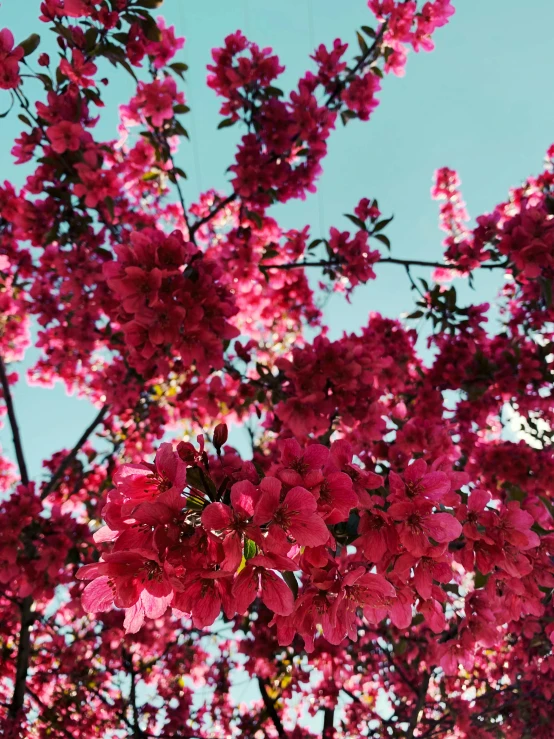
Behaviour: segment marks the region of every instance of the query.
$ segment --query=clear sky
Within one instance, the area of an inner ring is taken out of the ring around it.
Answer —
[[[442,234],[437,227],[437,206],[428,195],[434,169],[445,165],[459,170],[470,215],[477,216],[505,198],[508,188],[540,169],[545,150],[554,140],[554,101],[548,81],[554,65],[554,3],[549,0],[454,0],[456,12],[449,25],[435,33],[436,49],[432,54],[410,54],[405,78],[385,78],[379,107],[370,123],[352,122],[332,135],[318,194],[302,201],[275,208],[274,214],[286,228],[310,225],[315,238],[332,225],[348,228],[342,213],[350,212],[361,197],[377,197],[384,214],[394,213],[395,219],[388,230],[395,256],[434,260],[440,258]],[[310,51],[320,42],[330,43],[337,36],[355,44],[355,28],[373,22],[364,0],[234,0],[205,0],[198,2],[167,0],[160,10],[187,40],[181,58],[190,65],[184,90],[193,112],[183,120],[193,140],[184,144],[177,163],[187,171],[186,199],[191,202],[200,190],[215,187],[228,191],[226,170],[233,158],[238,127],[217,132],[219,102],[204,83],[211,48],[220,44],[225,36],[239,28],[260,45],[273,47],[287,67],[279,86],[288,90],[308,66]],[[31,474],[39,474],[43,457],[64,446],[71,447],[95,412],[86,402],[67,397],[62,387],[51,390],[28,388],[21,382],[14,393]],[[364,326],[369,312],[376,310],[393,317],[412,309],[406,277],[398,266],[378,265],[378,280],[358,289],[350,305],[337,295],[327,304],[326,315],[333,336]],[[10,27],[19,41],[35,31],[42,34],[46,49],[52,50],[51,33],[37,20],[41,0],[1,0],[0,27]],[[115,137],[117,106],[133,93],[132,80],[123,71],[110,69],[111,75],[100,131],[105,138]],[[22,126],[14,113],[1,121],[0,170],[3,178],[21,185],[26,169],[12,165],[11,142]],[[497,284],[491,275],[481,275],[476,282],[477,294],[461,286],[462,295],[480,300],[493,299]],[[9,106],[9,94],[0,90],[0,112]],[[12,448],[6,428],[0,434],[3,448]],[[20,372],[32,364],[36,355],[31,351]]]

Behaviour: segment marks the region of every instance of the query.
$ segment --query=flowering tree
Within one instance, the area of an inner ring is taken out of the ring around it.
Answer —
[[[469,229],[456,171],[438,170],[432,194],[439,202],[445,250],[441,264],[393,257],[378,202],[367,197],[353,207],[347,229],[312,235],[306,226],[284,231],[267,210],[314,190],[332,130],[352,119],[369,120],[387,74],[403,75],[408,48],[430,51],[433,33],[454,13],[448,0],[369,0],[355,50],[341,40],[314,50],[313,67],[287,96],[275,85],[283,69],[277,56],[236,32],[214,51],[206,84],[222,99],[220,127],[242,127],[227,193],[208,190],[187,206],[175,157],[186,112],[185,65],[174,60],[184,41],[151,12],[162,0],[42,0],[40,19],[56,36],[58,57],[41,53],[38,35],[16,42],[8,29],[0,31],[0,88],[24,127],[11,153],[33,169],[19,192],[7,181],[0,189],[0,409],[11,429],[17,465],[0,456],[0,727],[6,737],[111,737],[208,739],[234,736],[301,739],[370,737],[503,739],[550,738],[554,681],[554,461],[550,449],[553,409],[554,147],[548,151],[545,168]],[[59,382],[97,406],[98,414],[74,445],[45,460],[43,479],[30,481],[11,392],[33,325],[40,356],[28,379],[46,386]],[[417,303],[409,319],[428,320],[431,360],[425,363],[415,351],[416,329],[373,313],[362,333],[329,340],[317,298],[328,291],[361,289],[384,261],[405,271]],[[471,278],[479,268],[504,272],[499,323],[487,330],[487,304],[459,306],[452,278]],[[108,61],[133,84],[133,96],[121,109],[117,141],[95,138]],[[249,429],[253,451],[247,460],[228,444],[228,423]],[[247,704],[236,700],[232,684],[244,676],[254,686]],[[517,414],[525,440],[512,441],[503,431],[510,414]],[[435,268],[432,285],[412,274],[417,265]]]

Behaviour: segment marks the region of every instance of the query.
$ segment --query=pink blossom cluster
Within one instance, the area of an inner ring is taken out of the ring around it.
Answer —
[[[186,242],[178,230],[168,236],[152,228],[130,234],[130,246],[119,246],[115,248],[118,259],[104,264],[104,273],[108,284],[114,295],[114,318],[121,326],[125,343],[129,350],[129,362],[143,374],[169,371],[168,354],[161,349],[171,347],[171,353],[186,365],[195,364],[201,373],[206,373],[210,367],[220,368],[223,363],[222,341],[231,339],[239,333],[228,321],[237,312],[229,293],[221,284],[221,269],[216,263],[205,258],[192,243]]]
[[[16,88],[20,82],[19,71],[19,64],[24,55],[24,49],[20,46],[14,46],[14,39],[13,35],[9,29],[5,28],[0,31],[0,89],[6,90]]]
[[[402,475],[390,470],[387,486],[382,476],[362,470],[353,460],[352,447],[346,440],[335,441],[329,448],[314,443],[302,448],[293,438],[280,443],[280,457],[261,479],[251,463],[239,463],[234,455],[209,459],[201,439],[199,449],[183,441],[175,452],[170,444],[161,445],[154,462],[121,466],[103,512],[107,525],[95,535],[96,541],[110,543],[100,562],[82,568],[78,576],[91,581],[84,591],[83,604],[88,611],[103,611],[114,606],[125,609],[127,631],[137,631],[146,618],[159,618],[168,608],[192,618],[195,627],[210,626],[223,609],[228,618],[245,612],[258,595],[272,614],[280,643],[287,645],[298,632],[311,652],[318,626],[329,643],[340,644],[346,636],[356,641],[360,612],[369,624],[376,624],[388,616],[397,629],[409,627],[415,607],[435,634],[447,628],[448,591],[441,587],[478,569],[487,583],[468,592],[457,637],[434,645],[435,659],[449,675],[461,664],[471,670],[476,644],[496,645],[500,626],[528,615],[542,616],[541,587],[554,585],[554,537],[541,538],[531,529],[535,518],[515,501],[491,505],[491,493],[475,487],[467,496],[456,491],[469,481],[467,474],[450,470],[446,461],[439,459],[430,467],[420,458],[408,466]],[[340,543],[354,514],[358,536],[351,539],[357,551],[343,550]],[[225,440],[226,432],[213,437],[218,450]]]

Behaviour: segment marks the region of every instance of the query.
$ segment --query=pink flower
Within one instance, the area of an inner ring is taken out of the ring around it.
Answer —
[[[82,52],[78,49],[73,49],[72,54],[72,59],[71,64],[67,59],[63,59],[60,63],[60,71],[73,83],[85,88],[90,87],[94,85],[94,81],[88,78],[93,76],[97,70],[96,65],[91,61],[86,61]]]
[[[83,132],[82,126],[78,123],[73,123],[69,121],[63,121],[48,127],[47,131],[48,139],[50,140],[52,148],[56,153],[62,154],[67,151],[76,151],[80,148],[81,142],[81,136]]]
[[[390,599],[395,597],[396,593],[395,588],[381,575],[366,572],[362,566],[343,576],[340,586],[338,597],[333,605],[331,621],[334,626],[334,633],[326,638],[332,643],[337,645],[346,635],[355,642],[357,639],[357,612],[359,608],[378,608]]]
[[[407,553],[398,557],[393,571],[403,579],[408,579],[412,568],[414,572],[414,585],[419,595],[426,600],[431,598],[433,589],[433,581],[448,583],[452,580],[452,568],[450,559],[445,552],[445,546],[440,547],[430,547],[425,555],[419,558]]]
[[[348,475],[342,472],[327,473],[317,489],[319,494],[317,501],[317,509],[319,513],[328,525],[335,524],[339,522],[348,520],[350,512],[358,504],[358,497],[353,489],[352,481]]]
[[[316,513],[317,503],[313,495],[301,487],[295,487],[289,491],[281,503],[281,483],[276,478],[266,477],[260,485],[262,494],[255,508],[253,522],[257,526],[269,524],[269,532],[264,544],[271,550],[285,555],[292,546],[287,537],[291,537],[301,546],[316,547],[326,543],[329,537],[329,530],[320,516]]]
[[[427,472],[427,463],[422,459],[417,459],[408,466],[402,477],[392,470],[389,475],[389,484],[392,495],[391,499],[402,501],[407,499],[424,498],[435,502],[441,501],[450,490],[451,484],[446,474],[440,471],[432,472]]]
[[[109,278],[108,283],[111,289],[121,295],[123,308],[129,313],[133,313],[148,305],[155,305],[158,299],[158,292],[162,283],[162,273],[158,268],[144,269],[138,266],[129,265],[125,267],[121,276]]]
[[[138,611],[149,614],[158,613],[150,617],[158,617],[165,612],[173,591],[168,565],[162,565],[153,554],[147,557],[137,552],[115,552],[104,556],[104,561],[83,566],[77,573],[78,580],[92,580],[83,591],[82,602],[84,609],[88,612],[108,611],[113,605],[119,608],[127,609],[137,605],[140,598],[142,606]]]
[[[462,526],[453,516],[447,513],[433,513],[433,504],[425,500],[416,500],[409,502],[392,504],[388,512],[393,519],[399,522],[399,537],[401,542],[410,553],[417,557],[423,556],[430,543],[429,539],[431,538],[440,543],[450,542],[459,537],[462,531]]]
[[[20,84],[19,69],[19,63],[24,55],[24,49],[20,46],[14,47],[14,39],[13,35],[9,29],[5,28],[0,31],[0,89],[11,89],[16,87]]]
[[[233,586],[233,595],[236,600],[236,609],[239,614],[244,613],[255,598],[259,589],[262,601],[273,613],[285,616],[289,615],[294,610],[294,598],[290,589],[283,580],[274,573],[274,569],[293,571],[298,568],[295,563],[287,558],[277,555],[266,556],[258,555],[248,561],[247,565],[238,575]]]
[[[224,571],[199,570],[187,573],[187,580],[191,576],[183,590],[175,594],[173,605],[174,611],[177,615],[181,612],[192,617],[194,627],[203,628],[212,624],[220,613],[222,606],[227,617],[231,618],[236,612],[235,602],[232,592],[232,573]]]
[[[288,439],[281,443],[281,461],[282,467],[278,473],[278,477],[283,483],[292,487],[300,485],[310,489],[321,482],[323,476],[321,471],[329,456],[329,448],[319,444],[310,444],[303,451],[299,443],[294,439]]]
[[[355,542],[356,545],[362,547],[365,555],[371,563],[379,563],[386,553],[394,553],[398,547],[398,537],[395,525],[388,514],[376,508],[372,508],[361,512],[358,528],[359,537]]]
[[[125,464],[118,469],[113,478],[116,489],[122,496],[129,499],[131,505],[144,501],[151,501],[163,495],[165,500],[181,494],[186,484],[186,465],[182,462],[170,443],[162,443],[158,449],[154,463]]]
[[[77,18],[83,16],[89,16],[91,13],[90,3],[86,0],[65,0],[63,14],[69,17]]]
[[[231,502],[232,508],[222,503],[211,503],[202,511],[202,524],[206,530],[219,532],[223,534],[223,546],[225,557],[221,564],[221,568],[235,572],[241,562],[243,550],[243,534],[248,531],[250,522],[254,513],[254,501],[260,496],[255,487],[248,480],[234,484],[231,490]]]

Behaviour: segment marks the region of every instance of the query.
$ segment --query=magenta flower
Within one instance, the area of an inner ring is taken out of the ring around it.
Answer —
[[[448,513],[433,513],[433,505],[430,501],[420,500],[403,503],[395,503],[391,505],[388,512],[393,519],[399,523],[399,535],[400,541],[409,552],[417,557],[423,556],[430,543],[430,539],[443,543],[452,541],[459,537],[462,531],[462,527],[459,521]]]
[[[297,569],[295,562],[285,557],[274,555],[268,556],[258,555],[248,561],[246,566],[238,575],[233,586],[233,595],[236,600],[236,609],[239,614],[244,613],[260,591],[261,600],[273,613],[284,616],[290,615],[294,608],[294,598],[291,590],[281,578],[272,571],[276,569],[293,571]]]
[[[402,501],[417,498],[424,498],[436,502],[442,500],[449,491],[451,486],[450,481],[446,473],[439,471],[427,472],[427,463],[422,459],[417,459],[407,467],[403,475],[399,475],[392,470],[389,474],[389,484],[392,495],[391,499]]]
[[[269,523],[269,533],[265,541],[268,549],[277,553],[286,554],[291,546],[288,537],[292,537],[296,543],[302,546],[315,547],[326,543],[329,537],[329,532],[322,518],[316,513],[317,507],[317,502],[312,494],[303,488],[295,487],[289,491],[281,503],[281,483],[276,478],[266,477],[261,484],[262,495],[255,508],[253,520],[254,525],[260,526]]]

